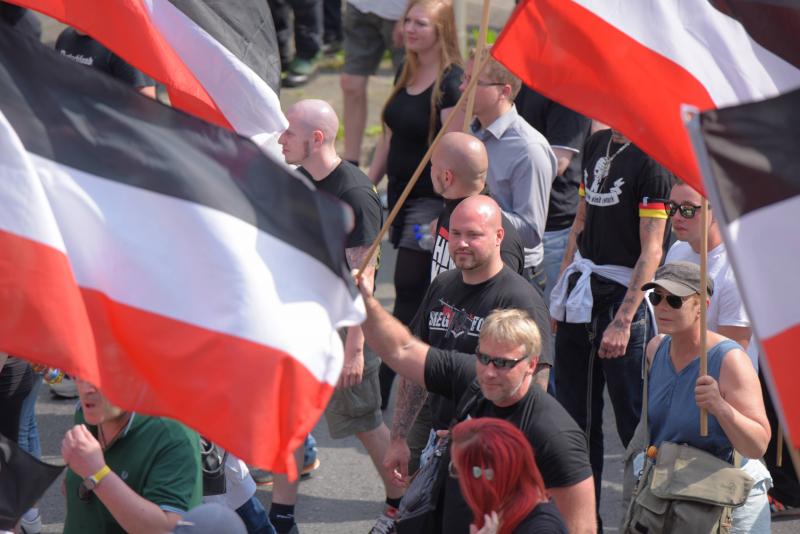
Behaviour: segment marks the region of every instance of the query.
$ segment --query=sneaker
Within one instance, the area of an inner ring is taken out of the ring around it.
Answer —
[[[274,482],[274,477],[272,472],[256,468],[251,468],[250,473],[257,486],[272,486]],[[302,467],[300,474],[301,480],[310,477],[311,473],[319,468],[321,464],[320,459],[316,458],[312,461]]]
[[[399,509],[387,505],[382,515],[378,519],[376,523],[369,532],[369,534],[392,534],[396,533],[395,520]]]
[[[298,87],[306,84],[313,78],[317,71],[319,59],[319,55],[309,59],[295,57],[288,66],[288,71],[286,76],[283,80],[284,87]]]
[[[52,394],[55,396],[68,399],[77,398],[78,396],[77,387],[74,380],[70,377],[66,376],[58,383],[49,384],[50,389]]]
[[[342,41],[337,39],[333,39],[323,43],[322,47],[322,51],[323,55],[328,56],[334,55],[338,52],[342,50]]]
[[[22,534],[39,534],[43,531],[43,526],[40,513],[38,509],[32,508],[25,513],[21,519],[20,524]]]
[[[768,495],[771,515],[772,518],[781,517],[800,516],[800,508],[783,504],[772,496]]]

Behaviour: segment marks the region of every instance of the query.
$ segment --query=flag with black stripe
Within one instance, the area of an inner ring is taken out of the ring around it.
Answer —
[[[267,1],[228,0],[9,0],[13,3],[42,12],[91,36],[129,63],[166,86],[172,105],[218,125],[230,128],[262,145],[270,145],[287,126],[277,94],[280,81],[280,62],[274,26]]]
[[[796,446],[800,445],[800,389],[798,385],[797,349],[800,344],[800,308],[797,297],[800,293],[800,278],[798,274],[798,254],[800,250],[800,111],[800,89],[764,101],[706,112],[700,116],[701,131],[709,161],[706,187],[710,194],[714,211],[725,236],[728,253],[735,270],[743,298],[766,357],[766,375],[771,383],[773,396],[791,442]]]
[[[336,384],[342,361],[342,345],[336,329],[361,322],[364,307],[350,279],[343,247],[352,219],[349,209],[273,160],[245,138],[154,101],[91,69],[75,77],[75,64],[14,31],[0,32],[0,310],[0,350],[59,368],[97,384],[112,401],[123,408],[178,418],[249,462],[281,472],[292,465],[291,454],[315,424]]]

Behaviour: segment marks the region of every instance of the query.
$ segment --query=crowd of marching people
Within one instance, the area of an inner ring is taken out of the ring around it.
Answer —
[[[324,415],[332,439],[355,436],[365,448],[385,489],[385,506],[370,532],[523,533],[600,532],[604,525],[599,507],[604,469],[625,469],[624,532],[692,531],[769,533],[771,516],[798,512],[800,489],[788,456],[776,462],[777,422],[759,367],[758,349],[711,205],[703,229],[703,197],[617,131],[592,121],[525,86],[485,49],[461,57],[452,3],[447,0],[306,1],[269,0],[279,37],[285,87],[304,85],[315,75],[322,54],[343,49],[344,153],[336,150],[340,119],[327,101],[307,98],[284,110],[289,126],[278,138],[284,160],[315,185],[353,208],[354,226],[343,247],[368,311],[365,323],[340,331],[344,352],[343,372]],[[11,354],[0,359],[0,433],[37,458],[41,456],[34,405],[45,375],[57,395],[79,398],[74,425],[64,437],[60,450],[68,468],[63,487],[67,505],[64,532],[191,532],[193,520],[219,532],[298,533],[304,510],[296,508],[300,480],[261,470],[206,441],[177,421],[122,410],[89,382],[40,369]],[[67,28],[54,45],[63,56],[108,73],[155,99],[155,83],[86,35]],[[362,168],[367,82],[388,50],[395,66],[395,84],[380,113],[382,132],[372,159]],[[396,250],[394,310],[388,313],[373,295],[381,255],[370,250],[391,210],[399,206],[387,239]],[[626,449],[624,466],[604,464],[603,408],[606,397],[612,403],[618,437]],[[311,435],[295,454],[301,477],[321,468]],[[35,34],[38,22],[23,10],[2,5],[3,20]],[[43,531],[38,508],[23,515],[18,532],[33,534]],[[256,496],[257,485],[272,485],[272,504],[267,510]],[[679,467],[688,462],[714,482],[695,481]],[[708,273],[700,273],[702,234],[707,233]],[[474,86],[474,109],[468,118],[465,94]],[[384,417],[392,389],[395,394],[392,417]],[[387,207],[377,192],[385,178]]]

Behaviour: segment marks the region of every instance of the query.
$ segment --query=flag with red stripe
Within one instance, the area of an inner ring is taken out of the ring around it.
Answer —
[[[800,17],[799,5],[765,0],[640,0],[625,2],[602,0],[522,0],[493,47],[493,55],[532,88],[581,113],[611,125],[684,180],[702,192],[702,180],[682,118],[683,104],[705,110],[768,98],[800,86],[800,55],[793,44]]]
[[[132,65],[166,86],[173,106],[221,126],[229,127],[261,144],[275,138],[288,126],[277,95],[280,79],[280,64],[273,21],[266,1],[232,0],[222,2],[207,0],[9,0],[15,3],[41,12],[90,35]]]
[[[800,308],[797,297],[800,293],[800,279],[798,275],[798,252],[800,248],[800,167],[800,89],[765,101],[707,112],[701,115],[700,123],[706,150],[698,151],[702,162],[707,149],[709,163],[706,183],[717,219],[721,224],[729,255],[750,317],[766,357],[762,362],[774,400],[788,437],[795,447],[800,447],[800,395],[797,351],[800,346]]]
[[[363,305],[349,277],[343,246],[352,217],[342,203],[324,194],[268,157],[250,140],[144,97],[91,68],[75,77],[75,64],[12,30],[0,33],[0,310],[0,350],[62,369],[95,383],[115,404],[128,409],[177,418],[254,464],[282,472],[293,465],[289,452],[298,447],[325,408],[342,366],[342,345],[336,330],[363,320]]]

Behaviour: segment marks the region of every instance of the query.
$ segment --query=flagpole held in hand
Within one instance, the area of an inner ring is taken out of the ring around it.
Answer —
[[[490,10],[490,0],[483,0],[482,16],[476,46],[475,59],[473,65],[482,62],[485,48],[488,29],[488,22]],[[465,114],[463,128],[463,132],[468,133],[470,127],[474,106],[475,92],[477,85],[473,84],[467,91],[467,104],[465,110]],[[473,69],[472,78],[478,78],[483,68],[477,70]]]
[[[707,340],[707,313],[708,291],[708,202],[704,197],[702,202],[701,217],[701,226],[702,230],[701,237],[700,263],[701,279],[700,290],[701,294],[700,311],[701,332],[700,342],[701,346],[700,363],[700,376],[708,375]],[[700,434],[703,438],[708,436],[708,413],[705,408],[701,408],[700,417]]]
[[[446,118],[442,126],[420,162],[410,180],[389,214],[383,226],[368,250],[358,270],[357,277],[359,277],[371,260],[386,233],[397,216],[401,208],[426,166],[436,146],[441,138],[448,129],[455,116],[459,114],[454,109]],[[462,94],[454,107],[457,109],[463,105],[465,97],[473,90],[478,79],[478,76],[472,76],[468,85]],[[479,66],[476,72],[481,72],[488,61],[488,56],[485,58],[481,58]]]

